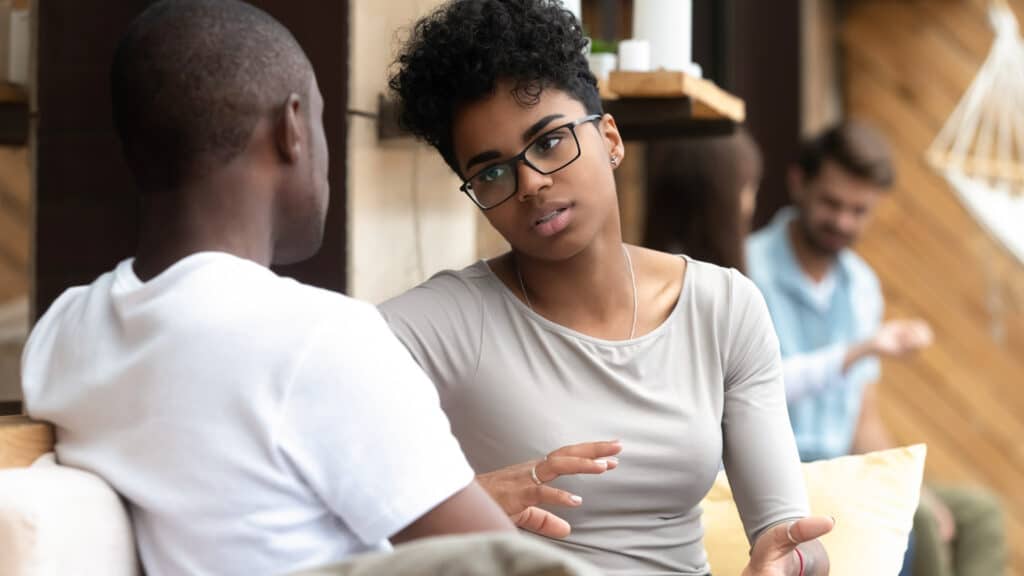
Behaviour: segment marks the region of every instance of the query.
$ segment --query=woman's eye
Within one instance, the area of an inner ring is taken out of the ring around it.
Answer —
[[[562,135],[554,134],[543,137],[535,143],[536,149],[540,152],[548,152],[558,146],[563,139]]]
[[[487,183],[495,181],[505,175],[507,171],[507,167],[503,165],[497,165],[499,166],[494,166],[486,170],[480,174],[479,179],[483,182]]]

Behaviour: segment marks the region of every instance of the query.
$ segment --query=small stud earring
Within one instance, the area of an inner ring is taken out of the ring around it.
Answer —
[[[618,161],[618,157],[616,155],[612,155],[610,158],[610,162],[613,167],[617,165]]]

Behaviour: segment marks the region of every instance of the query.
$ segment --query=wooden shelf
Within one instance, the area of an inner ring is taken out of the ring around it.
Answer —
[[[604,110],[615,117],[621,133],[626,140],[644,140],[729,134],[745,119],[745,102],[718,87],[712,82],[678,72],[661,70],[653,72],[613,71],[604,89]]]
[[[694,118],[727,120],[741,124],[745,119],[745,104],[743,100],[721,89],[711,81],[694,77],[678,71],[659,70],[651,72],[612,71],[609,78],[608,88],[611,93],[621,99],[686,99],[690,101],[691,114]]]

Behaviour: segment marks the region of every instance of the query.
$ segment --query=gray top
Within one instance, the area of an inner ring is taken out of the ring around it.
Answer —
[[[572,535],[558,543],[611,574],[704,574],[710,570],[703,547],[700,503],[724,461],[749,540],[774,523],[807,515],[808,504],[784,396],[778,343],[763,299],[752,283],[738,272],[690,259],[679,301],[665,322],[652,332],[631,340],[611,341],[594,338],[549,321],[524,305],[482,261],[462,270],[441,272],[420,286],[380,305],[391,327],[436,384],[454,432],[474,469],[480,473],[532,459],[569,443],[621,439],[620,467],[602,475],[559,478],[551,484],[583,497],[583,505],[577,509],[551,508],[573,526]]]

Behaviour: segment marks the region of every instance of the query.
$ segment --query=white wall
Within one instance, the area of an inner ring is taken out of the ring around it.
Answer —
[[[350,115],[348,149],[348,293],[355,297],[376,302],[401,292],[443,268],[459,268],[471,263],[477,256],[477,209],[458,189],[460,183],[433,149],[408,139],[378,143],[375,120]],[[351,48],[349,109],[377,112],[378,95],[386,93],[387,70],[399,45],[399,31],[441,2],[435,0],[352,0],[350,38]]]

